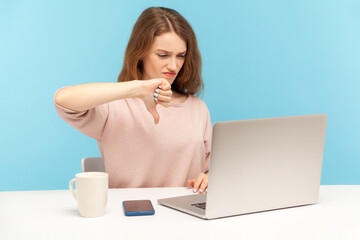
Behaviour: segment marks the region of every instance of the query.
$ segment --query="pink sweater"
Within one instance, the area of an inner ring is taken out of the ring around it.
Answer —
[[[195,178],[202,172],[208,172],[212,129],[209,112],[205,104],[200,98],[190,95],[184,103],[174,104],[168,108],[158,105],[157,110],[160,116],[160,121],[156,126],[151,115],[146,109],[141,99],[135,98],[128,98],[101,105],[89,110],[81,112],[73,111],[60,106],[55,103],[55,107],[60,117],[73,127],[88,136],[96,139],[104,162],[106,171],[109,175],[109,188],[140,187],[173,187],[186,186],[187,180]]]

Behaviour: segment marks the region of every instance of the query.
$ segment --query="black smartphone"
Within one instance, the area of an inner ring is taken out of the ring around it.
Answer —
[[[133,216],[150,215],[154,215],[155,213],[155,211],[150,200],[130,200],[126,201],[123,201],[124,212],[126,216]]]

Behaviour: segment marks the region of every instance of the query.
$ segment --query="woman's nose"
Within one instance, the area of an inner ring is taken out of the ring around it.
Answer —
[[[168,66],[169,70],[172,71],[176,71],[176,66],[177,68],[176,62],[176,58],[171,58],[169,63]]]

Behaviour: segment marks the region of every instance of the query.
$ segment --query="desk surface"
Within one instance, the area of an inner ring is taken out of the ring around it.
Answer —
[[[157,204],[157,199],[182,195],[191,194],[191,190],[186,188],[154,188],[132,189],[110,189],[109,193],[106,216],[96,218],[83,218],[79,216],[76,203],[69,190],[9,192],[0,192],[0,239],[4,240],[13,239],[149,239],[299,239],[360,239],[360,185],[353,186],[321,186],[319,203],[314,205],[265,212],[212,220],[203,220],[192,216]],[[122,207],[122,200],[151,199],[156,212],[154,216],[125,217]]]

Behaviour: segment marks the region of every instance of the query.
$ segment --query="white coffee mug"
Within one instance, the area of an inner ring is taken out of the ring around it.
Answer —
[[[99,217],[104,215],[106,207],[107,202],[108,188],[108,174],[104,172],[83,172],[75,175],[75,179],[70,180],[69,187],[74,197],[77,201],[78,207],[79,212],[82,217]],[[75,180],[75,186],[76,192],[74,191],[73,184]]]

